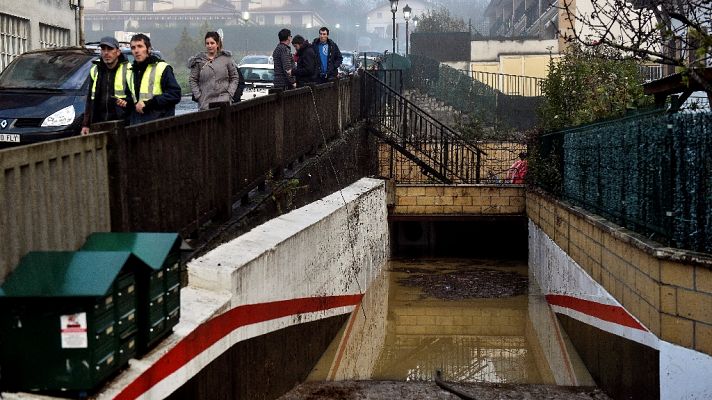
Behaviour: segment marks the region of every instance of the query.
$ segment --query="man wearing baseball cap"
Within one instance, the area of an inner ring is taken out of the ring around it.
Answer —
[[[128,121],[129,113],[133,106],[128,82],[131,73],[130,64],[120,50],[118,41],[113,37],[107,36],[100,39],[100,58],[94,61],[90,71],[91,82],[89,95],[87,99],[81,134],[85,135],[89,133],[89,126],[93,123],[115,120],[121,120]]]

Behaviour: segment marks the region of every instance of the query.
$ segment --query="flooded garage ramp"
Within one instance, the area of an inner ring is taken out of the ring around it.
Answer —
[[[522,231],[520,221],[511,218],[499,226],[491,220],[475,222],[442,221],[438,222],[408,221],[404,224],[391,223],[391,234],[394,254],[436,254],[441,257],[392,259],[387,265],[310,374],[306,381],[281,399],[378,398],[460,398],[435,384],[436,370],[449,389],[480,398],[538,398],[545,399],[594,398],[607,399],[595,383],[539,290],[534,278],[529,276],[526,258],[526,225]],[[486,254],[487,258],[444,258],[445,254],[471,255]],[[444,245],[440,238],[448,238]]]

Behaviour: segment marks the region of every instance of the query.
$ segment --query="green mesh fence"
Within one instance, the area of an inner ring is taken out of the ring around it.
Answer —
[[[712,113],[687,113],[675,114],[672,118],[673,147],[674,151],[672,161],[676,177],[674,188],[673,208],[674,223],[672,231],[673,243],[684,248],[712,253],[712,175]]]
[[[539,139],[533,152],[532,179],[540,186],[576,204],[625,227],[665,244],[695,251],[712,252],[712,175],[712,113],[681,113],[672,115],[657,111],[548,134]]]

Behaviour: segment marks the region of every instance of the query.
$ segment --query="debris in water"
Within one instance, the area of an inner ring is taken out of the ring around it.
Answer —
[[[426,295],[440,299],[449,300],[458,300],[472,298],[498,298],[518,296],[526,293],[528,286],[528,278],[515,272],[483,268],[477,268],[443,273],[432,271],[425,273],[421,270],[407,277],[399,279],[398,283],[411,287],[420,287]]]

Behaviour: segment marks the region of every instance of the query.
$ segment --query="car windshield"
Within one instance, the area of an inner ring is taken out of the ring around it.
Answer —
[[[28,53],[21,56],[7,67],[0,76],[0,88],[58,89],[80,89],[87,79],[90,66],[89,61],[97,57],[89,54],[74,52],[61,53],[57,52],[40,52],[36,53]]]
[[[245,81],[265,81],[270,82],[274,81],[274,69],[263,68],[245,67],[240,67],[240,71],[244,77]]]
[[[246,56],[241,59],[240,64],[271,64],[272,62],[271,57],[267,56],[264,56],[255,55],[251,56]]]

